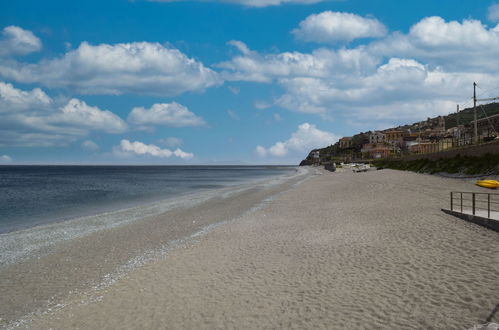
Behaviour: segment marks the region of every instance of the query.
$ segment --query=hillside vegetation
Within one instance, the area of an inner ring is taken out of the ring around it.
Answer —
[[[423,173],[428,173],[432,174],[437,173],[464,174],[475,175],[479,174],[488,175],[499,175],[499,154],[487,154],[480,157],[462,156],[458,155],[454,158],[440,159],[436,160],[422,159],[408,161],[389,159],[373,161],[374,166],[401,170],[405,170]]]

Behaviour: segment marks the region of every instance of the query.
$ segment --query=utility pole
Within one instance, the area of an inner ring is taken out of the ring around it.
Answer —
[[[456,126],[457,130],[457,141],[456,145],[459,146],[460,144],[461,133],[461,129],[459,127],[459,104],[457,104],[456,118],[457,124]],[[456,134],[455,133],[454,138],[456,138]]]
[[[477,119],[476,104],[477,100],[476,95],[476,86],[477,86],[476,82],[473,83],[474,91],[473,95],[474,105],[474,144],[478,144],[478,132]]]

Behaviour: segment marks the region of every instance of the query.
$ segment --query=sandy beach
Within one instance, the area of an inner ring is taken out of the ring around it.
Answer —
[[[362,329],[466,329],[488,322],[499,322],[499,312],[493,313],[499,303],[499,234],[443,213],[440,209],[449,205],[449,191],[478,191],[471,181],[389,170],[361,173],[311,172],[308,179],[300,183],[296,180],[267,189],[257,189],[184,210],[176,210],[156,218],[133,223],[65,243],[38,257],[0,270],[0,304],[4,327],[15,325],[14,320],[23,319],[17,326],[36,329],[208,329],[229,328]],[[163,253],[154,256],[107,282],[106,276],[135,257],[164,242],[177,242]],[[176,228],[161,226],[165,218],[175,219]],[[44,309],[46,298],[52,298],[51,310]],[[186,229],[187,223],[195,227]]]

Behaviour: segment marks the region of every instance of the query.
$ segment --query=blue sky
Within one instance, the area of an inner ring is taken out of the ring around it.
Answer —
[[[484,97],[499,96],[499,5],[490,1],[471,1],[311,0],[143,1],[112,0],[104,1],[3,1],[0,5],[0,164],[210,164],[214,163],[295,164],[312,148],[327,146],[342,136],[409,123],[454,111],[456,104],[469,105],[473,80],[479,84],[479,94]]]

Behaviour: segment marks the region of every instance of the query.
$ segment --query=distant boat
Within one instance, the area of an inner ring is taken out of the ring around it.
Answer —
[[[499,181],[493,180],[479,180],[475,183],[479,186],[491,189],[494,189],[499,188]]]

